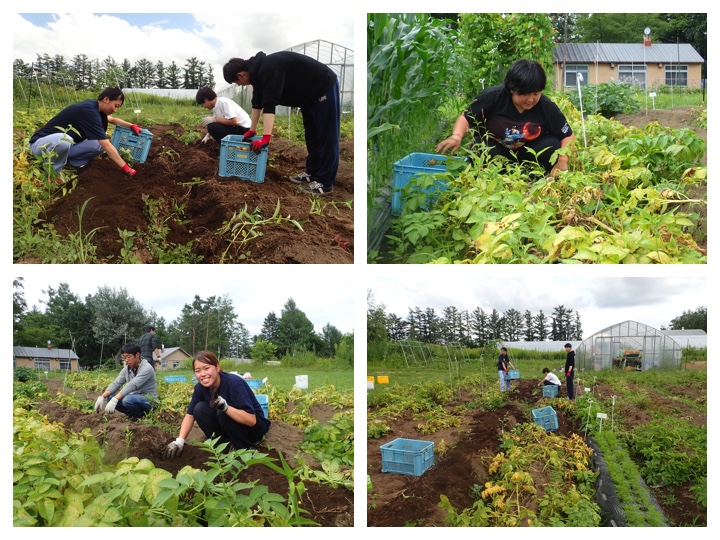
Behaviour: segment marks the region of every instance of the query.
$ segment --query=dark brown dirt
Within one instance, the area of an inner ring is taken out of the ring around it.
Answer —
[[[179,124],[144,126],[154,134],[147,160],[133,165],[138,174],[131,178],[126,176],[103,154],[78,173],[76,189],[48,206],[44,217],[63,235],[76,233],[79,228],[78,210],[89,200],[82,219],[82,232],[95,231],[93,239],[100,262],[123,262],[120,256],[121,245],[118,230],[146,233],[162,225],[168,228],[165,242],[179,246],[192,242],[191,252],[202,263],[235,262],[266,263],[316,263],[353,264],[354,204],[353,139],[341,140],[341,162],[333,193],[315,198],[286,179],[305,170],[306,148],[284,139],[274,139],[271,145],[264,183],[219,176],[220,144],[211,139],[206,145],[196,141],[186,145],[180,139],[186,132]],[[279,201],[279,216],[297,221],[302,227],[302,231],[290,223],[261,225],[261,235],[241,246],[239,229],[225,231],[221,230],[235,214],[246,208],[248,213],[267,220],[275,213]],[[134,248],[141,263],[157,263],[157,256],[141,233],[134,236]],[[160,202],[150,213],[147,198]]]
[[[509,402],[499,409],[464,413],[461,427],[441,431],[430,435],[420,435],[416,428],[418,423],[410,413],[392,422],[393,432],[379,439],[368,439],[368,469],[374,489],[368,493],[367,519],[369,527],[422,526],[444,526],[445,511],[439,508],[440,495],[445,495],[458,512],[473,505],[469,492],[474,484],[482,485],[488,480],[487,465],[500,450],[499,444],[502,433],[520,422],[532,422],[531,411],[542,397],[537,381],[513,381]],[[406,438],[432,441],[435,445],[435,464],[419,477],[390,473],[382,473],[382,459],[380,446],[397,438]],[[673,525],[688,525],[697,517],[696,526],[707,522],[707,512],[698,506],[692,497],[687,495],[687,487],[674,486],[653,491],[666,516]],[[575,433],[583,436],[580,426],[557,407],[559,429],[555,433],[565,436]],[[622,410],[622,417],[630,422],[650,420],[650,416],[642,410]],[[612,393],[598,386],[595,393],[598,400],[611,399]],[[448,408],[455,411],[458,405],[472,401],[470,396],[462,395]],[[450,448],[440,457],[437,449],[442,440]],[[563,386],[558,399],[567,399]]]
[[[158,427],[132,421],[122,414],[104,415],[87,413],[49,401],[43,401],[38,410],[52,421],[61,423],[69,430],[76,432],[89,428],[104,450],[106,463],[113,464],[129,457],[148,459],[157,467],[175,474],[186,465],[206,470],[210,454],[197,445],[206,438],[195,423],[180,457],[173,460],[164,460],[162,454],[166,445],[175,439],[176,434],[171,435]],[[354,501],[352,492],[342,487],[335,488],[314,482],[305,482],[306,491],[303,495],[301,507],[309,512],[304,516],[323,526],[342,527],[353,527],[353,515]],[[316,459],[300,451],[298,447],[303,439],[303,429],[275,420],[264,440],[259,444],[258,449],[276,459],[276,463],[280,465],[279,452],[292,467],[296,466],[300,456],[309,466],[319,468]],[[261,464],[249,466],[237,476],[240,480],[267,486],[270,492],[288,496],[288,482],[286,477]],[[48,385],[48,393],[52,396],[59,392],[74,392],[74,390],[64,387],[61,379],[42,381]],[[178,430],[183,415],[163,414],[163,422],[176,425]],[[326,421],[333,417],[328,410],[320,408],[323,419],[313,416],[319,421]],[[76,392],[83,399],[95,399],[98,394]],[[340,411],[333,409],[333,414]]]

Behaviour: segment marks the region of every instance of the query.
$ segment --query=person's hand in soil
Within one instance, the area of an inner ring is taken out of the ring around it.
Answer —
[[[185,440],[179,437],[174,441],[167,445],[163,452],[163,459],[173,459],[177,457],[181,454],[184,447]]]
[[[94,406],[94,412],[97,413],[102,411],[104,407],[105,403],[105,399],[102,395],[97,398],[97,399]]]
[[[128,166],[130,165],[126,164],[122,167],[123,172],[129,176],[133,177],[136,173],[136,170]]]
[[[105,413],[108,414],[113,414],[115,411],[118,401],[117,397],[113,397],[108,403],[105,408]]]

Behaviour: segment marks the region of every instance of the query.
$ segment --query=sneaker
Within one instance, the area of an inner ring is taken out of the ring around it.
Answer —
[[[332,186],[328,187],[323,186],[320,182],[312,182],[302,188],[306,191],[310,193],[318,195],[322,195],[330,193],[334,190]]]
[[[310,184],[312,181],[311,177],[308,173],[304,172],[298,175],[289,177],[289,180],[294,183],[299,184]]]

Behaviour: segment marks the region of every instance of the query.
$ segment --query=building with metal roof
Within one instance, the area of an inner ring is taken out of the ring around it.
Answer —
[[[78,371],[79,367],[79,358],[73,350],[48,347],[35,347],[13,346],[13,368],[20,367],[26,367],[43,371],[55,371],[59,370],[68,371]]]
[[[553,52],[555,65],[555,84],[557,88],[577,86],[577,74],[581,75],[581,86],[615,81],[631,83],[646,88],[662,85],[684,88],[700,88],[702,81],[702,66],[706,60],[689,44],[653,44],[649,39],[642,43],[562,43],[557,45]]]

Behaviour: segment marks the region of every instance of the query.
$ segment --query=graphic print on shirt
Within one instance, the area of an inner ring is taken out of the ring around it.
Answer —
[[[526,143],[537,138],[541,135],[542,129],[540,124],[532,122],[521,123],[505,117],[494,117],[487,120],[488,135],[510,150],[516,150],[522,147]]]

